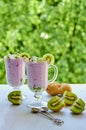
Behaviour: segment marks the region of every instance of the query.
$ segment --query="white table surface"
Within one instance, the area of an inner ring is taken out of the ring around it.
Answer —
[[[24,100],[23,101],[21,105],[12,105],[7,99],[7,97],[8,93],[13,89],[7,85],[0,85],[0,130],[82,130],[86,130],[86,109],[82,114],[78,115],[75,115],[70,112],[70,108],[68,107],[63,108],[60,112],[55,113],[51,113],[57,118],[61,118],[60,119],[64,120],[64,124],[62,126],[58,126],[50,120],[44,116],[40,114],[35,114],[31,113],[30,109],[27,106],[28,103],[32,100],[33,94],[28,88],[27,85],[22,86],[21,89],[24,95],[26,95],[26,99]],[[86,104],[86,84],[71,84],[72,90],[73,92],[77,94],[78,97],[82,98],[85,102]],[[48,101],[51,97],[45,92],[43,94],[45,102],[46,101]]]

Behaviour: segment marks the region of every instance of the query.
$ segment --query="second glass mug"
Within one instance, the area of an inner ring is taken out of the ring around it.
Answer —
[[[48,84],[49,83],[54,82],[56,80],[58,73],[58,69],[55,65],[51,64],[48,64],[47,61],[39,62],[34,62],[26,61],[26,68],[27,76],[28,86],[30,89],[30,90],[34,92],[34,100],[30,103],[27,105],[30,107],[39,107],[47,105],[45,104],[47,103],[42,100],[43,99],[42,92],[47,88]],[[51,80],[48,80],[48,72],[49,74],[48,69],[51,68],[55,71],[54,72],[53,76]]]

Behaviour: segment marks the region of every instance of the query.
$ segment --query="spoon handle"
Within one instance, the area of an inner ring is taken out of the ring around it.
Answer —
[[[65,122],[59,119],[54,118],[50,113],[42,111],[38,112],[41,113],[41,114],[46,116],[50,119],[54,121],[57,125],[61,125]]]

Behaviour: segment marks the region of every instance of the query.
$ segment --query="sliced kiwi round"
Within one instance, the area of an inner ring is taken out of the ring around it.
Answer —
[[[30,55],[27,53],[24,52],[20,54],[21,56],[22,57],[26,59],[26,58],[30,58]]]
[[[44,61],[47,60],[48,64],[54,64],[54,56],[52,54],[48,53],[44,55],[43,54],[43,59]]]
[[[39,57],[38,60],[38,62],[43,62],[44,61],[42,57]]]

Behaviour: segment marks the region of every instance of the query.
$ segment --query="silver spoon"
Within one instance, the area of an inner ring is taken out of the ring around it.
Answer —
[[[53,117],[52,114],[51,115],[48,111],[48,108],[46,107],[42,107],[42,110],[40,111],[47,113],[51,118],[52,116],[53,121],[57,123],[61,123],[61,125],[65,122],[60,119]]]
[[[61,125],[64,124],[64,121],[61,120],[53,117],[48,111],[48,108],[47,107],[43,107],[39,109],[37,108],[33,108],[30,110],[34,113],[39,113],[46,116],[50,119],[54,121],[57,125]]]
[[[50,117],[53,121],[59,125],[61,125],[65,122],[60,119],[58,119],[52,116],[53,115],[48,112],[48,108],[46,107],[42,107],[41,110],[41,112],[43,112],[47,114],[49,115],[47,116],[51,116]]]

